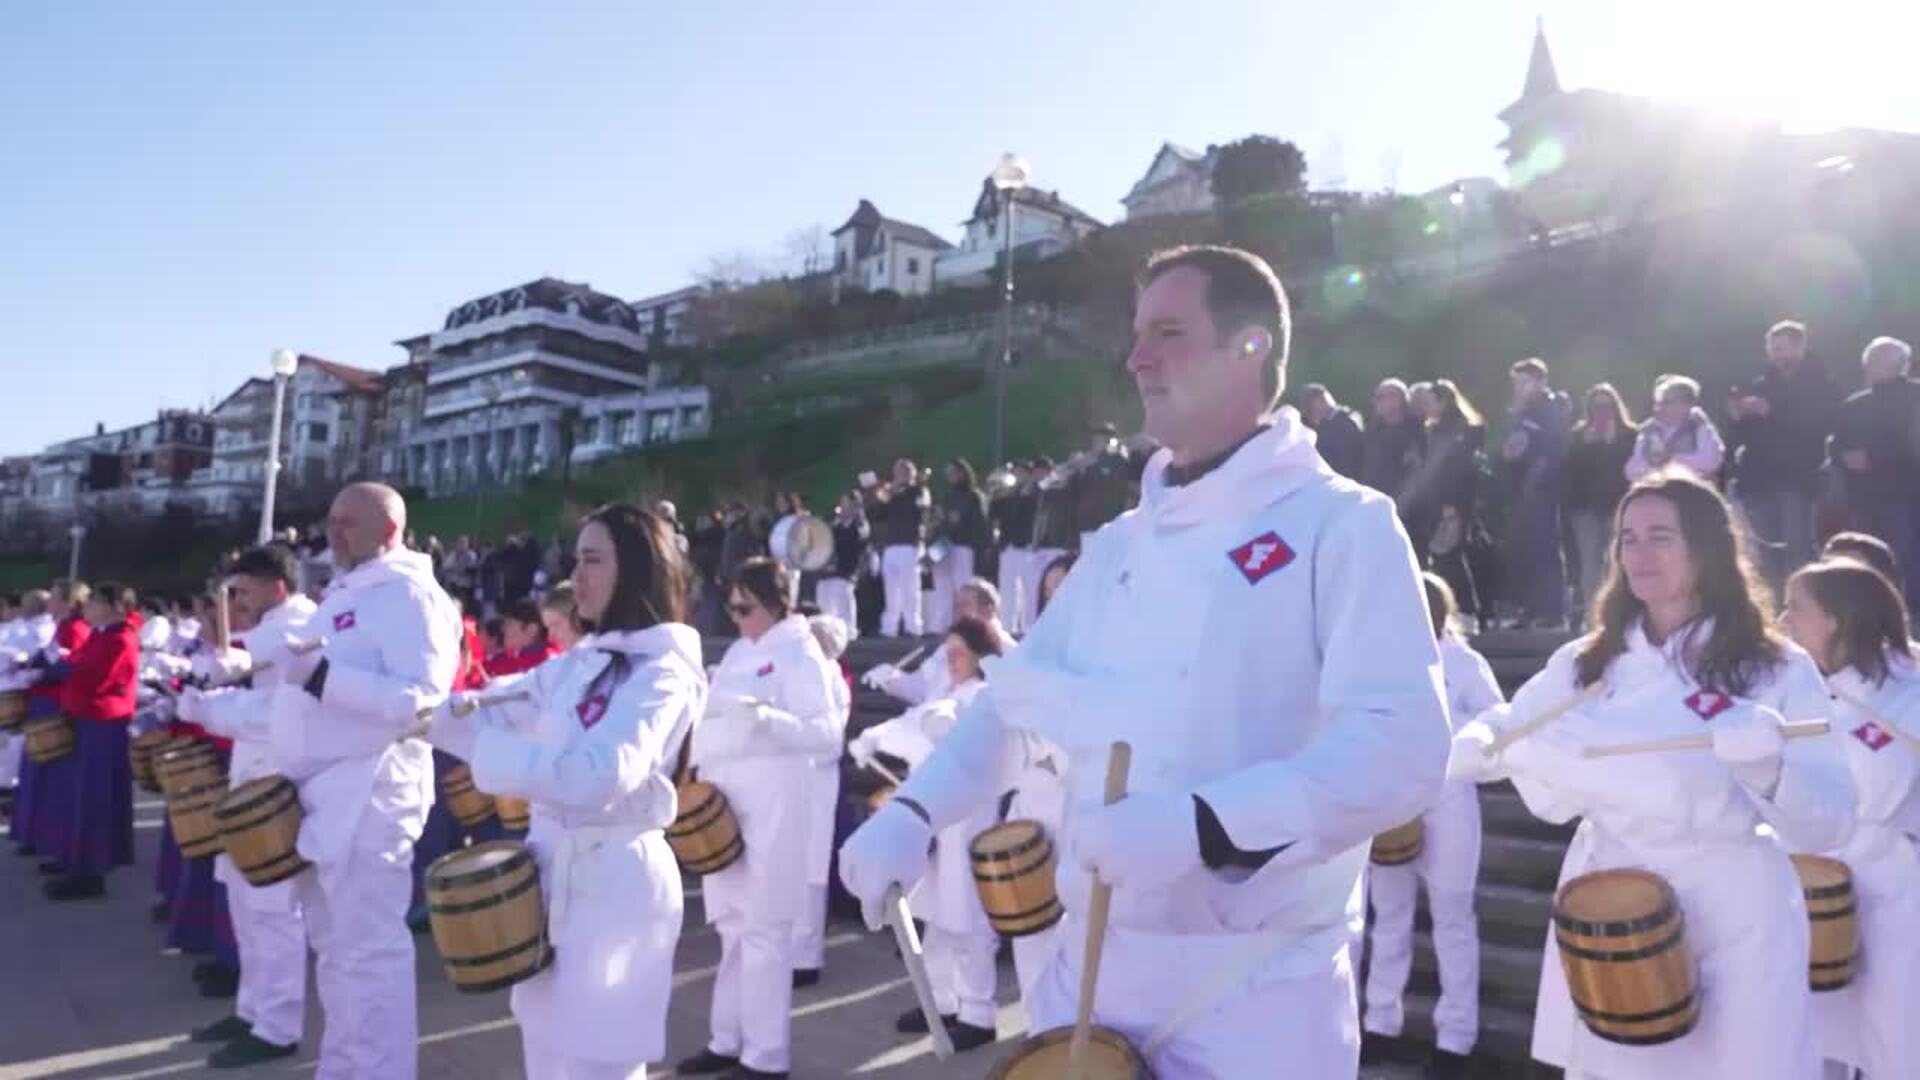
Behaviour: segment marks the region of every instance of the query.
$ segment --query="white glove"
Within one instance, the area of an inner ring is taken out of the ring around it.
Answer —
[[[466,692],[456,692],[434,710],[428,722],[426,738],[434,746],[464,761],[471,761],[480,729],[479,710],[466,707],[464,703],[476,695]]]
[[[174,714],[180,721],[205,726],[203,720],[205,709],[205,693],[196,687],[188,686],[182,690],[174,700]]]
[[[874,690],[884,691],[886,684],[899,674],[898,670],[893,664],[883,663],[864,673],[861,677],[862,684]]]
[[[871,767],[878,749],[878,740],[873,737],[876,729],[871,728],[849,742],[848,753],[851,759],[862,768]]]
[[[1446,768],[1446,780],[1450,782],[1461,781],[1480,783],[1496,766],[1498,755],[1490,752],[1492,732],[1485,724],[1468,724],[1452,741]]]
[[[1764,798],[1770,798],[1778,788],[1786,740],[1781,730],[1783,716],[1767,706],[1753,705],[1738,719],[1725,721],[1714,726],[1712,732],[1714,754],[1729,766],[1736,780]]]
[[[890,886],[898,885],[906,891],[927,871],[932,832],[925,820],[893,798],[850,836],[840,849],[839,871],[843,885],[861,904],[864,919],[871,930],[878,930],[887,922],[883,901]]]
[[[277,643],[266,646],[265,654],[257,659],[261,663],[271,662],[282,683],[298,687],[303,685],[313,674],[325,654],[325,639],[320,639],[318,646],[303,652],[296,651],[295,646],[305,648],[315,643],[289,633],[283,635]]]
[[[1083,815],[1075,823],[1071,841],[1072,856],[1079,865],[1111,886],[1149,888],[1169,882],[1202,866],[1194,797],[1185,793],[1137,793]]]

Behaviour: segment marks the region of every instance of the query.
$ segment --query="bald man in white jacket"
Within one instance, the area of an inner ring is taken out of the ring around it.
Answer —
[[[1350,947],[1362,926],[1362,872],[1372,836],[1422,812],[1441,793],[1449,740],[1436,650],[1410,546],[1389,499],[1334,475],[1293,410],[1266,411],[1283,382],[1288,316],[1278,280],[1259,258],[1228,248],[1176,251],[1151,263],[1137,303],[1131,369],[1144,404],[1148,431],[1166,447],[1146,466],[1141,506],[1099,531],[1019,651],[999,662],[931,758],[841,850],[842,877],[876,922],[885,891],[921,875],[929,838],[1013,785],[1040,734],[1069,758],[1058,887],[1067,915],[1057,950],[1028,1000],[1034,1031],[1073,1022],[1092,875],[1114,889],[1093,1020],[1126,1036],[1158,1076],[1203,1077],[1294,1075],[1329,1080],[1357,1075],[1359,1038]],[[1111,743],[1133,746],[1127,797],[1108,807],[1100,797]]]
[[[446,698],[459,664],[461,629],[457,607],[435,581],[428,558],[401,546],[406,509],[398,494],[382,485],[356,484],[336,496],[327,522],[330,545],[338,571],[300,642],[325,641],[319,651],[299,652],[291,634],[283,652],[263,656],[289,675],[275,696],[272,748],[285,773],[299,784],[304,817],[298,849],[315,867],[300,877],[300,898],[314,950],[325,1025],[318,1076],[325,1080],[409,1080],[416,1074],[418,1030],[413,936],[404,923],[412,885],[412,846],[421,834],[434,794],[430,748],[419,738],[405,738],[421,712]]]

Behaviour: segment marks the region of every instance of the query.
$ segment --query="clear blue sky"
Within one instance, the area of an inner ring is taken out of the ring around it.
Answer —
[[[434,328],[458,302],[549,273],[632,298],[681,286],[716,253],[775,252],[796,227],[839,224],[860,197],[951,236],[996,155],[1012,148],[1032,161],[1036,180],[1108,221],[1162,139],[1199,147],[1258,131],[1296,140],[1317,181],[1421,190],[1467,175],[1498,175],[1496,112],[1520,90],[1536,14],[1544,15],[1564,84],[1715,101],[1749,111],[1793,110],[1795,122],[1920,128],[1920,102],[1909,55],[1917,17],[1862,0],[1811,5],[1727,0],[1471,0],[1463,5],[1397,0],[1338,5],[1297,0],[833,3],[732,2],[199,4],[62,2],[8,5],[0,38],[0,372],[6,405],[0,453],[29,452],[61,437],[142,421],[160,406],[201,405],[223,395],[282,345],[377,370],[403,359],[392,340]]]

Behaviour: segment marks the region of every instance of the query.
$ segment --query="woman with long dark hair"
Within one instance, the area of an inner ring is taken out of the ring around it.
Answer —
[[[1727,505],[1711,487],[1688,475],[1652,477],[1629,490],[1617,513],[1614,563],[1587,635],[1562,647],[1507,705],[1490,710],[1457,734],[1449,775],[1512,779],[1532,813],[1554,823],[1583,819],[1562,865],[1561,883],[1599,871],[1633,867],[1659,875],[1677,895],[1689,950],[1698,967],[1698,1018],[1689,1033],[1650,1046],[1604,1040],[1578,1023],[1556,944],[1550,935],[1538,998],[1532,1053],[1573,1077],[1630,1077],[1640,1080],[1735,1076],[1748,1080],[1806,1080],[1818,1071],[1816,1039],[1809,1017],[1809,928],[1796,872],[1781,847],[1756,831],[1762,823],[1795,849],[1822,850],[1842,844],[1851,828],[1854,804],[1838,735],[1787,740],[1781,722],[1823,719],[1832,711],[1818,667],[1768,619],[1764,590],[1739,550]],[[1591,757],[1590,748],[1700,733],[1711,736],[1711,749]],[[1490,744],[1503,731],[1515,740],[1496,753]]]
[[[457,693],[433,717],[429,735],[435,745],[469,762],[478,789],[530,799],[533,819],[527,842],[538,861],[555,960],[550,968],[512,988],[512,1011],[522,1030],[525,1069],[529,1077],[644,1077],[646,1064],[664,1058],[666,1014],[683,911],[681,876],[662,831],[676,818],[675,766],[706,700],[699,636],[683,622],[690,575],[669,525],[651,511],[620,503],[591,513],[579,528],[573,581],[579,617],[593,637],[522,675],[492,684],[527,692],[528,699],[460,716],[466,693]]]
[[[1782,626],[1819,662],[1834,696],[1834,722],[1854,784],[1857,812],[1853,833],[1844,846],[1815,852],[1843,862],[1851,872],[1860,938],[1863,944],[1853,980],[1844,987],[1814,996],[1814,1013],[1830,1075],[1851,1076],[1857,1068],[1872,1080],[1907,1075],[1920,1068],[1920,1026],[1913,1017],[1920,998],[1920,855],[1913,838],[1920,833],[1920,674],[1907,633],[1907,614],[1897,590],[1879,571],[1850,560],[1834,560],[1805,567],[1788,580]]]
[[[837,706],[834,683],[843,678],[836,664],[825,657],[805,617],[791,611],[786,567],[770,559],[750,559],[736,572],[729,586],[728,608],[740,634],[719,663],[691,760],[702,778],[726,795],[743,836],[745,853],[732,865],[703,879],[704,912],[721,939],[721,959],[713,986],[708,1047],[677,1065],[680,1076],[726,1072],[735,1077],[785,1076],[789,1068],[794,924],[810,914],[808,884],[825,882],[827,867],[816,864],[811,823],[816,759],[841,754],[846,716]]]
[[[945,553],[933,564],[931,609],[927,612],[927,622],[934,627],[948,626],[955,617],[955,597],[961,586],[973,579],[980,557],[992,544],[986,498],[979,488],[974,469],[965,458],[955,458],[945,468],[945,487],[938,497],[935,512],[934,541],[946,541],[939,549]]]

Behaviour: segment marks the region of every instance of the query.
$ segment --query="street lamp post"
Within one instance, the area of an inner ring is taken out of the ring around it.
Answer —
[[[1466,197],[1463,185],[1456,182],[1448,197],[1455,212],[1454,226],[1452,230],[1453,246],[1454,279],[1457,287],[1461,268],[1461,256],[1464,228]]]
[[[69,529],[70,542],[70,554],[68,572],[68,581],[79,580],[79,572],[82,542],[87,531],[86,526],[76,521]]]
[[[1003,196],[1003,239],[1004,275],[1000,356],[994,372],[994,424],[991,467],[998,468],[1003,463],[1005,454],[1007,381],[1012,360],[1014,281],[1014,258],[1015,194],[1027,185],[1031,169],[1024,160],[1010,152],[1002,155],[989,180]]]
[[[486,441],[484,445],[484,454],[478,456],[476,475],[479,485],[476,513],[483,511],[488,488],[499,473],[494,463],[496,451],[496,441],[497,405],[504,391],[499,376],[493,376],[482,380],[478,392],[486,404]]]
[[[274,351],[270,361],[274,381],[273,400],[266,457],[263,502],[257,538],[258,544],[265,545],[272,540],[273,516],[280,463],[280,445],[285,393],[288,382],[298,368],[298,355],[291,350],[282,348]]]

